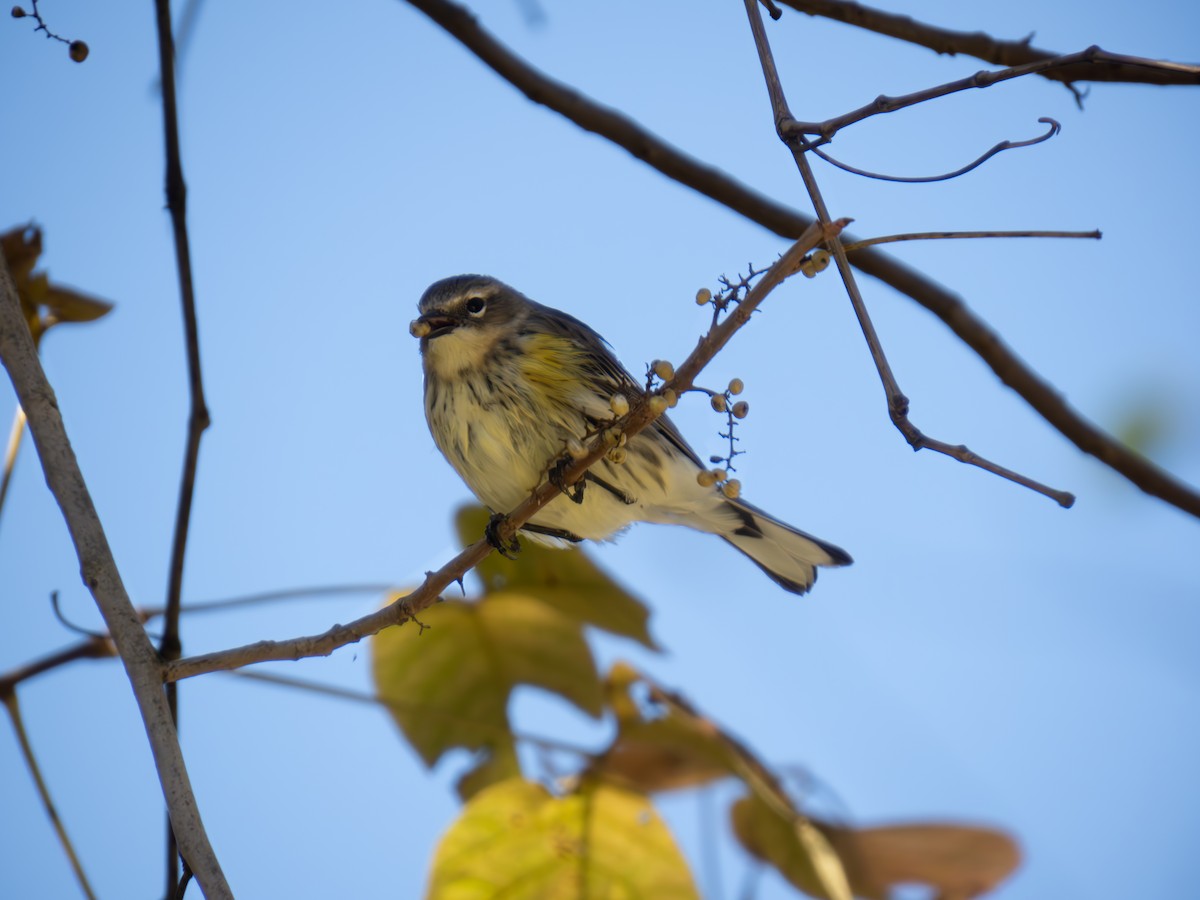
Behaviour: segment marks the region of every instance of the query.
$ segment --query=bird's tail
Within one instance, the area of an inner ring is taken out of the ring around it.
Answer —
[[[723,529],[718,533],[735,548],[747,556],[769,577],[787,591],[798,594],[805,594],[816,580],[818,566],[833,567],[851,564],[852,560],[848,553],[836,546],[820,540],[774,518],[750,504],[740,500],[728,500],[727,505],[736,515],[737,521],[732,529]]]

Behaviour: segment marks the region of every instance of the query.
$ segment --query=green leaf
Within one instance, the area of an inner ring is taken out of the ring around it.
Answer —
[[[559,798],[539,786],[519,779],[492,786],[474,797],[445,835],[437,849],[426,896],[431,900],[470,900],[503,897],[507,900],[590,897],[611,900],[692,900],[699,897],[685,862],[670,833],[645,796],[604,784],[584,783],[577,792]]]
[[[475,568],[483,581],[485,593],[497,591],[519,591],[543,600],[580,622],[638,642],[650,649],[659,650],[648,630],[649,611],[643,603],[624,589],[599,568],[581,548],[557,549],[541,546],[526,537],[521,542],[522,549],[514,561],[493,553]],[[490,516],[482,507],[469,506],[461,509],[456,518],[456,527],[464,547],[480,539]]]
[[[373,670],[378,697],[387,705],[403,733],[428,765],[432,765],[448,750],[453,748],[505,750],[512,741],[507,709],[512,690],[519,685],[538,686],[565,699],[595,718],[602,710],[602,691],[595,664],[579,623],[538,600],[516,593],[495,593],[477,603],[446,601],[420,614],[424,629],[409,625],[384,630],[372,640]]]

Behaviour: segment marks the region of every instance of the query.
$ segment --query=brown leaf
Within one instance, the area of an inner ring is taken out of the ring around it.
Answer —
[[[1012,838],[1001,831],[968,825],[937,823],[911,823],[855,830],[827,825],[820,826],[845,864],[856,895],[876,900],[886,900],[893,885],[905,883],[919,883],[933,887],[941,900],[966,900],[990,891],[1011,874],[1021,862],[1020,850]]]

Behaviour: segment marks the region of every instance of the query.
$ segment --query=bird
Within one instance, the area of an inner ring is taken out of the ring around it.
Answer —
[[[534,301],[492,276],[458,275],[434,282],[422,295],[410,331],[419,341],[424,377],[424,408],[429,430],[439,450],[479,500],[495,514],[507,513],[527,497],[573,447],[577,450],[614,422],[615,414],[643,396],[643,390],[596,331],[569,314]],[[849,553],[781,521],[712,482],[703,463],[667,416],[663,414],[626,442],[624,454],[610,454],[591,467],[581,481],[546,504],[521,529],[534,542],[563,547],[584,540],[610,540],[636,522],[682,525],[723,538],[786,591],[803,595],[814,585],[818,568],[850,565]]]

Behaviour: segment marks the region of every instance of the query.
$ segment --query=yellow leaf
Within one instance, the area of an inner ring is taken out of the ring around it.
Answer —
[[[540,599],[579,621],[616,635],[632,639],[651,649],[658,649],[648,631],[649,611],[642,602],[627,592],[598,567],[581,548],[555,549],[538,545],[526,537],[521,542],[522,549],[515,560],[508,560],[494,553],[478,565],[476,571],[483,581],[485,592],[517,590]],[[482,536],[489,517],[487,511],[477,506],[468,506],[458,511],[456,526],[463,545],[468,546]]]
[[[502,896],[508,900],[566,900],[587,897],[596,900],[694,900],[699,897],[686,864],[666,826],[643,795],[602,784],[584,783],[577,792],[555,798],[541,786],[517,779],[489,787],[474,798],[444,836],[436,852],[426,897],[430,900],[483,900]]]
[[[540,687],[564,698],[595,718],[602,710],[602,692],[595,664],[578,622],[535,599],[516,593],[496,593],[477,603],[446,601],[420,614],[423,631],[412,624],[384,630],[372,640],[373,670],[378,697],[386,704],[404,734],[428,765],[433,765],[447,750],[455,748],[504,750],[511,741],[507,707],[513,689],[521,685]]]

